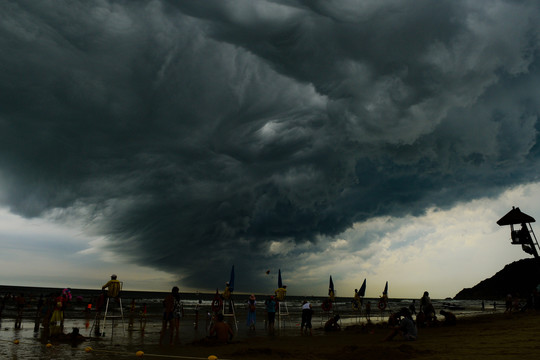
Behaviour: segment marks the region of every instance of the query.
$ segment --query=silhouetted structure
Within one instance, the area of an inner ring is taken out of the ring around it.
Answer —
[[[522,246],[523,251],[533,256],[540,261],[540,257],[537,248],[539,248],[538,242],[530,224],[531,222],[535,222],[534,218],[520,211],[520,209],[513,207],[511,211],[496,222],[500,226],[504,226],[509,225],[511,229],[511,243]],[[517,225],[521,223],[521,228],[518,230],[514,229],[514,225]]]

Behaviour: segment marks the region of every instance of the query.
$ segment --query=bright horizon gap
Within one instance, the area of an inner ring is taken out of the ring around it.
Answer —
[[[282,268],[283,282],[289,285],[288,292],[291,296],[326,296],[329,275],[334,278],[337,297],[351,298],[355,288],[359,288],[365,276],[367,283],[366,297],[377,298],[381,295],[385,282],[389,281],[390,298],[418,298],[425,291],[429,291],[433,298],[443,299],[454,296],[464,288],[468,288],[493,275],[509,263],[528,257],[520,248],[510,244],[509,228],[497,226],[495,222],[510,209],[503,204],[509,203],[509,199],[516,199],[515,205],[522,204],[521,210],[530,215],[540,212],[540,206],[534,204],[532,193],[540,193],[540,182],[512,189],[495,199],[483,199],[460,205],[450,210],[430,210],[424,216],[399,218],[376,218],[355,227],[332,239],[327,239],[330,249],[343,252],[341,265],[347,273],[335,267],[332,274],[322,274],[329,269],[327,264],[317,270],[318,280],[314,280],[314,273],[309,276],[313,292],[304,287],[295,289],[295,284],[303,281],[298,274],[290,274]],[[79,267],[88,261],[89,267],[80,268],[76,273],[85,274],[87,285],[77,286],[76,278],[67,278],[63,282],[60,274],[52,268],[47,268],[48,277],[59,280],[46,280],[42,283],[54,288],[54,284],[66,283],[58,288],[70,287],[74,288],[99,289],[114,272],[121,278],[123,272],[133,274],[122,280],[126,290],[168,292],[175,284],[185,292],[213,293],[212,288],[182,288],[181,281],[175,282],[171,275],[131,264],[121,263],[115,265],[109,257],[103,262],[99,249],[75,252],[66,257],[75,261],[84,260],[70,266]],[[29,234],[18,234],[31,243],[41,234],[55,233],[61,245],[63,238],[73,236],[79,239],[82,247],[95,243],[76,230],[40,219],[26,220],[1,210],[0,220],[24,229],[31,230]],[[452,278],[453,290],[436,287],[430,279],[415,276],[415,283],[424,282],[426,286],[412,285],[409,281],[399,277],[400,267],[394,266],[399,260],[409,273],[417,265],[419,275],[431,260],[448,267],[437,276]],[[382,228],[386,234],[377,242],[355,254],[348,246],[348,240],[366,232],[378,233]],[[353,267],[347,258],[351,253],[361,257],[371,253],[370,258],[354,271],[365,275],[348,275]],[[33,277],[21,262],[6,264],[3,260],[0,269],[6,273],[6,265],[14,267],[17,271],[10,274],[26,273],[26,277]],[[268,294],[274,293],[272,287],[277,285],[277,268],[267,276],[261,276],[268,284]],[[486,246],[493,246],[494,255],[504,260],[495,263],[489,262],[490,257],[483,257]],[[447,272],[452,262],[462,258],[465,263],[453,269],[457,272],[453,276]],[[215,279],[213,288],[222,291],[229,274],[222,279]],[[31,280],[20,277],[22,286],[39,286]],[[47,253],[43,253],[39,260],[41,264],[53,261]],[[241,290],[241,269],[237,269],[236,288]],[[137,285],[138,273],[141,269],[146,279]],[[487,220],[479,224],[475,221],[479,213]],[[445,242],[457,245],[450,251],[445,249]],[[440,237],[438,242],[428,242],[426,237]],[[109,270],[97,276],[95,269],[100,268]],[[436,258],[444,250],[448,255],[443,259]],[[159,287],[149,288],[157,281],[161,281]],[[245,288],[236,293],[253,293]],[[323,250],[318,258],[323,259],[327,250]],[[405,289],[415,286],[415,292]],[[399,245],[399,252],[391,249]],[[477,264],[485,264],[484,268],[478,268]],[[266,292],[255,292],[262,295]],[[4,230],[10,227],[2,226]],[[472,232],[476,228],[478,233]],[[460,240],[456,241],[456,234]]]

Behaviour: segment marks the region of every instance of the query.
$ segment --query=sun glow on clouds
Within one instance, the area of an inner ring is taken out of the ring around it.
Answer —
[[[391,297],[404,297],[419,298],[425,289],[435,298],[452,297],[464,287],[471,287],[500,270],[509,263],[529,256],[518,247],[510,245],[508,228],[497,226],[496,221],[510,210],[512,206],[518,206],[525,212],[533,216],[540,213],[540,206],[533,201],[540,193],[540,184],[536,183],[511,189],[495,199],[482,199],[460,204],[449,210],[431,208],[421,217],[408,216],[404,218],[380,217],[359,223],[339,236],[340,240],[329,240],[326,247],[321,247],[320,252],[301,255],[297,261],[306,264],[303,271],[308,272],[311,279],[319,279],[313,294],[325,294],[328,276],[332,275],[338,296],[351,296],[366,277],[368,283],[366,297],[379,297],[387,280]],[[302,276],[295,276],[296,286],[301,286]],[[365,240],[370,244],[365,246]]]
[[[121,256],[105,250],[104,246],[106,243],[103,239],[86,236],[79,229],[63,224],[54,223],[51,218],[26,219],[12,214],[5,208],[0,208],[0,243],[2,247],[0,254],[0,272],[4,274],[2,284],[6,284],[22,286],[33,286],[87,288],[98,288],[106,282],[112,273],[116,273],[124,282],[126,290],[167,290],[175,280],[173,275],[141,266],[134,265],[122,260]]]

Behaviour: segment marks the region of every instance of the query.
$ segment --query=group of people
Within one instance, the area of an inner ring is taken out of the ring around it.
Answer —
[[[393,329],[384,340],[392,340],[396,335],[401,334],[402,338],[409,341],[416,340],[418,333],[418,327],[431,326],[437,321],[435,311],[427,290],[420,300],[420,307],[417,314],[416,310],[415,301],[407,308],[403,308],[391,315],[388,323]],[[163,325],[160,340],[160,345],[168,328],[170,331],[170,342],[179,341],[179,323],[183,310],[180,299],[178,287],[175,286],[163,301]],[[214,314],[212,324],[209,328],[209,340],[224,343],[230,342],[234,336],[234,332],[229,324],[224,321],[224,314],[218,309]],[[263,304],[267,314],[267,326],[270,333],[274,333],[275,316],[279,306],[279,301],[285,301],[286,287],[275,290],[275,295],[268,297]],[[310,301],[304,300],[301,306],[302,313],[300,330],[303,335],[312,335],[312,318],[314,311]],[[255,295],[251,294],[246,301],[247,311],[246,327],[251,331],[255,331],[257,302]],[[324,326],[324,331],[337,331],[341,329],[339,315],[334,315],[327,320]],[[440,314],[445,317],[444,324],[449,325],[456,325],[456,316],[449,311],[441,310]],[[232,293],[224,292],[230,301]],[[412,318],[416,314],[416,321]]]
[[[433,326],[440,323],[437,319],[435,310],[427,291],[425,291],[420,301],[420,307],[418,313],[416,313],[416,308],[414,299],[409,308],[403,307],[397,313],[391,314],[388,323],[392,328],[392,330],[385,340],[392,340],[397,334],[401,334],[404,340],[412,341],[417,339],[418,333],[418,327],[422,327]],[[443,325],[452,326],[456,325],[457,321],[456,315],[449,311],[444,310],[440,310],[440,315],[444,316]],[[413,315],[416,315],[416,322],[413,318]]]
[[[414,340],[417,335],[416,327],[430,326],[437,321],[434,308],[427,290],[420,300],[420,308],[417,314],[414,300],[409,308],[404,308],[390,316],[389,324],[394,328],[387,340],[391,339],[400,332],[406,340]],[[64,313],[71,300],[71,290],[67,288],[46,298],[41,297],[38,303],[38,313],[42,314],[43,324],[51,338],[64,336]],[[179,288],[175,285],[171,291],[162,301],[163,310],[162,325],[159,342],[161,346],[167,334],[170,345],[180,342],[179,331],[181,319],[184,315],[184,309],[180,297]],[[223,308],[214,309],[211,325],[208,329],[209,338],[219,342],[229,342],[232,338],[234,333],[231,327],[224,320]],[[279,312],[279,303],[285,301],[287,288],[285,285],[275,290],[274,295],[268,297],[264,302],[264,307],[267,317],[267,329],[270,334],[274,334],[276,312]],[[114,273],[108,282],[102,286],[102,293],[96,302],[96,310],[98,314],[103,311],[105,303],[111,299],[118,301],[122,288],[122,284]],[[312,335],[312,319],[314,311],[310,301],[304,300],[301,306],[301,321],[300,330],[303,335]],[[251,331],[255,331],[256,320],[257,300],[253,293],[246,299],[247,315],[246,326]],[[329,317],[324,326],[324,331],[335,331],[340,330],[340,315]],[[23,294],[14,297],[19,317],[21,317],[26,304]],[[441,309],[440,314],[445,317],[444,323],[448,325],[455,325],[456,317],[450,312]],[[232,292],[227,286],[222,297],[232,303]],[[370,302],[366,303],[366,314],[369,314]],[[2,311],[5,304],[6,296],[1,303]],[[411,317],[416,314],[416,323]],[[91,303],[86,311],[90,313]],[[354,299],[361,304],[362,299]],[[99,335],[99,322],[96,327]],[[134,310],[134,300],[131,306]],[[79,337],[78,330],[75,336]]]

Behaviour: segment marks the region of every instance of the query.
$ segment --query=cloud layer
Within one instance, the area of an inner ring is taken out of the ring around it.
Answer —
[[[176,274],[186,286],[213,288],[235,263],[250,290],[257,290],[256,280],[270,267],[294,273],[304,264],[294,261],[360,222],[376,217],[418,215],[433,207],[448,208],[459,202],[493,196],[507,188],[538,180],[538,126],[540,5],[533,1],[436,1],[227,1],[178,1],[128,2],[106,1],[72,3],[23,1],[0,3],[0,202],[25,218],[53,216],[59,221],[78,221],[88,234],[106,238],[104,247],[129,261]],[[352,241],[367,249],[376,237],[359,236]]]

